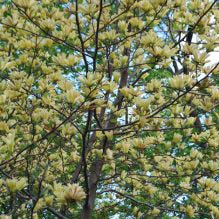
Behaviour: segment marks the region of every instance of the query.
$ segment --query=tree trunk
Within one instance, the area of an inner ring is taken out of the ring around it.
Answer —
[[[92,215],[92,209],[91,208],[87,206],[88,207],[84,207],[81,214],[81,219],[91,219]]]
[[[89,191],[88,198],[83,207],[83,209],[81,215],[81,219],[91,219],[92,217],[92,213],[94,206],[96,196],[97,184],[98,180],[100,176],[103,164],[103,159],[99,160],[94,161],[90,168],[91,172],[89,183]]]

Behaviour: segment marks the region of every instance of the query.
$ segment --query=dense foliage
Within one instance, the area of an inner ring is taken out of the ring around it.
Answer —
[[[0,4],[0,215],[1,219],[29,218],[33,219],[42,218],[80,218],[84,219],[95,218],[136,218],[140,219],[161,218],[165,219],[172,218],[219,218],[219,85],[218,81],[219,63],[209,64],[209,54],[215,50],[219,42],[219,14],[217,1],[207,0],[2,0]]]

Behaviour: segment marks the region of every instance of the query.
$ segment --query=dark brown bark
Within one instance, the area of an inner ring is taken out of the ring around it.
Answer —
[[[89,187],[89,198],[87,202],[84,206],[82,211],[81,218],[82,219],[89,219],[92,217],[92,213],[94,206],[96,196],[97,184],[98,180],[100,176],[103,164],[103,159],[98,160],[94,161],[92,165],[91,166],[90,170]]]

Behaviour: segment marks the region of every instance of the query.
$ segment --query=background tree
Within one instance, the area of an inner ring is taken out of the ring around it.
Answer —
[[[2,0],[0,10],[0,118],[0,186],[0,208],[1,218],[84,218],[219,218],[219,138],[218,115],[219,93],[217,74],[219,70],[217,63],[209,67],[208,56],[218,46],[219,14],[216,1],[208,0],[81,0]]]

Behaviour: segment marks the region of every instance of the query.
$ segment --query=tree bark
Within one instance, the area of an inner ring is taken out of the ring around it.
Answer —
[[[87,202],[85,204],[82,211],[81,215],[81,219],[91,219],[92,215],[92,213],[94,206],[96,196],[97,184],[98,180],[100,176],[103,164],[103,159],[99,160],[96,160],[91,166],[91,173],[89,183],[89,198]]]

